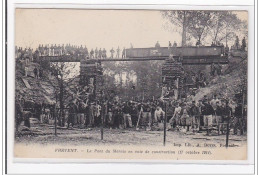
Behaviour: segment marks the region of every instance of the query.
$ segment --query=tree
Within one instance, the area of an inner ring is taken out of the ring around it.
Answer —
[[[200,41],[207,35],[208,31],[208,27],[210,24],[210,17],[211,15],[209,11],[189,11],[186,10],[182,11],[162,11],[161,13],[163,17],[176,27],[180,29],[179,31],[182,35],[182,46],[186,46],[186,41],[188,33],[189,34],[194,38],[199,41]]]
[[[191,11],[190,14],[188,23],[188,27],[187,28],[189,33],[196,39],[199,44],[201,44],[202,40],[208,35],[209,31],[209,27],[212,21],[210,20],[211,18],[211,12],[209,11]]]
[[[238,33],[247,36],[247,23],[239,19],[236,14],[230,11],[162,11],[162,16],[170,22],[174,27],[179,29],[178,32],[182,34],[182,45],[185,46],[187,45],[186,41],[188,36],[190,36],[195,39],[200,43],[206,39],[210,39],[214,42],[221,42],[225,41],[227,46],[228,41],[233,39]]]
[[[162,62],[158,61],[143,62],[141,63],[132,61],[134,62],[121,62],[117,64],[107,62],[103,63],[105,84],[107,90],[113,89],[119,97],[120,96],[123,100],[132,100],[132,97],[143,97],[143,94],[145,99],[155,97],[159,97],[161,92],[159,85],[161,81],[161,70]],[[115,80],[119,80],[119,82]]]
[[[237,15],[229,11],[214,11],[212,12],[211,13],[211,22],[209,27],[210,29],[210,35],[213,42],[220,42],[225,41],[227,46],[228,41],[233,39],[236,35],[236,33],[243,29],[243,23],[237,16]]]
[[[57,62],[53,63],[51,63],[49,69],[48,69],[51,73],[51,74],[54,79],[50,78],[49,81],[52,85],[55,91],[56,103],[58,102],[59,104],[60,110],[58,121],[59,119],[59,124],[62,126],[64,126],[65,122],[65,115],[64,111],[65,107],[65,99],[72,96],[75,96],[76,92],[71,91],[69,86],[71,83],[71,79],[72,81],[74,77],[75,79],[76,74],[71,71],[75,68],[75,64],[71,63]]]
[[[186,32],[187,24],[190,18],[189,19],[190,13],[190,11],[172,11],[168,10],[166,11],[161,11],[162,16],[166,19],[172,24],[179,29],[178,32],[182,34],[182,46],[186,46]]]

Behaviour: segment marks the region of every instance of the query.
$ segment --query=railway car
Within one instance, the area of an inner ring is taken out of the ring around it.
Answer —
[[[196,47],[192,46],[190,47],[175,47],[167,48],[169,47],[164,47],[154,48],[156,47],[148,48],[134,48],[126,49],[126,58],[145,58],[149,59],[154,58],[162,58],[160,59],[168,58],[171,54],[176,58],[181,57],[183,58],[182,63],[185,64],[210,64],[215,63],[226,64],[228,63],[228,59],[224,52],[224,47],[222,46],[204,46]]]
[[[183,56],[184,60],[186,58],[190,58],[195,57],[193,58],[212,57],[220,57],[224,55],[224,47],[222,46],[205,46],[197,47],[191,46],[193,47],[175,47],[167,48],[169,47],[164,47],[154,48],[156,47],[148,48],[134,48],[126,49],[126,57],[129,58],[133,58],[148,57],[146,58],[153,57],[167,57],[171,54],[176,57]]]

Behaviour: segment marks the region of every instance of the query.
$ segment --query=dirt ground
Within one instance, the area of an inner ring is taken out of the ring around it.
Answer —
[[[57,128],[57,136],[54,135],[54,127],[46,125],[41,125],[36,127],[32,127],[29,131],[23,131],[16,135],[15,140],[16,143],[32,144],[36,143],[44,145],[50,144],[71,145],[134,145],[141,145],[158,146],[163,145],[163,131],[146,131],[143,129],[138,130],[138,132],[135,128],[123,129],[112,129],[104,128],[104,133],[103,140],[101,140],[101,133],[100,128],[91,128],[83,129],[75,128],[71,129],[63,128]],[[166,134],[166,145],[174,145],[187,143],[196,144],[210,144],[214,143],[218,146],[221,144],[225,145],[226,141],[226,135],[217,135],[217,131],[212,131],[208,137],[205,131],[198,133],[177,131],[173,131],[169,130]],[[246,135],[239,136],[237,135],[233,135],[232,130],[229,139],[229,144],[233,147],[239,147],[247,145],[247,139]]]

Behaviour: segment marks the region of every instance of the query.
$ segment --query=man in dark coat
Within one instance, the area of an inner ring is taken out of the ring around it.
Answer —
[[[127,128],[127,122],[128,124],[131,129],[132,127],[132,121],[130,113],[131,113],[131,108],[128,102],[126,102],[123,106],[122,110],[123,114],[124,128]]]
[[[69,106],[69,111],[68,124],[67,129],[68,127],[69,129],[70,123],[73,129],[74,121],[75,117],[77,117],[77,113],[76,113],[78,109],[78,106],[77,106],[75,101],[74,101],[70,103]]]
[[[208,130],[211,126],[212,128],[212,122],[213,116],[215,113],[215,112],[212,106],[210,105],[208,100],[206,98],[203,103],[204,106],[202,108],[202,114],[204,117],[204,126],[207,127]]]
[[[234,135],[238,134],[237,133],[237,129],[239,129],[242,135],[243,133],[243,118],[246,114],[245,108],[242,112],[242,105],[240,102],[236,108],[235,107],[234,118]]]
[[[192,101],[192,104],[190,110],[190,114],[192,118],[192,126],[193,130],[195,129],[199,129],[200,125],[200,115],[199,106],[198,108],[195,102],[196,101]]]

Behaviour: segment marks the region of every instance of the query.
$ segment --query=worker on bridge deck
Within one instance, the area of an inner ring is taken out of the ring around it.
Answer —
[[[169,40],[168,48],[169,50],[172,46],[172,45],[170,41]]]
[[[104,47],[102,53],[102,58],[107,58],[106,51],[106,49]]]
[[[116,57],[119,58],[120,50],[119,45],[117,49],[117,53]]]
[[[160,48],[160,45],[158,41],[157,41],[155,45],[155,48]]]
[[[98,49],[96,46],[95,53],[95,58],[98,58],[98,52],[99,54]]]
[[[173,47],[177,47],[177,44],[175,40],[173,46]]]
[[[91,49],[90,54],[90,58],[93,59],[94,57],[94,51],[95,50]]]
[[[114,52],[113,46],[111,50],[110,49],[111,57],[112,59],[114,55],[115,50]]]
[[[126,58],[126,51],[124,46],[122,53],[122,58]]]
[[[98,57],[100,60],[102,57],[102,51],[100,47]]]

